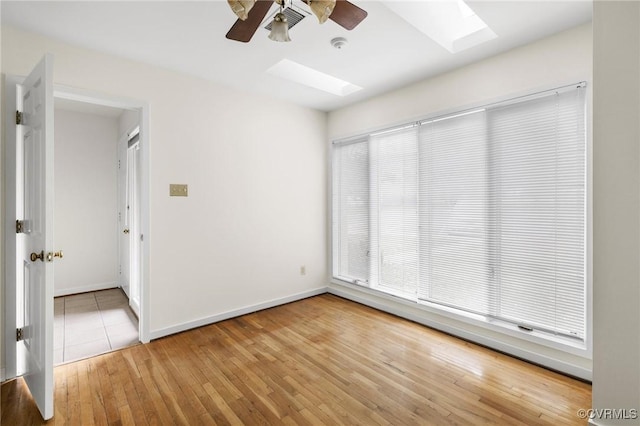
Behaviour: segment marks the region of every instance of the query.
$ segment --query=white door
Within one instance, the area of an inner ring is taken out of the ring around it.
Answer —
[[[130,299],[131,298],[130,289],[130,229],[128,209],[128,185],[128,144],[129,136],[125,135],[118,143],[118,198],[119,260],[119,285]]]
[[[22,340],[18,342],[20,358],[18,362],[24,367],[23,376],[44,419],[50,419],[54,414],[53,394],[53,265],[54,253],[49,251],[53,249],[53,111],[53,57],[47,54],[26,79],[18,93],[17,105],[22,114],[22,121],[17,130],[17,146],[18,158],[22,158],[22,164],[17,169],[22,171],[21,185],[17,189],[17,199],[22,201],[22,235],[22,252],[18,254],[22,267],[22,280],[16,284],[22,286],[22,307],[18,321],[22,326]]]
[[[119,240],[120,254],[119,279],[120,285],[127,295],[132,309],[136,315],[140,315],[141,250],[140,195],[141,178],[140,173],[140,157],[139,126],[119,142],[118,151],[119,211],[118,215],[120,234]]]
[[[141,219],[140,208],[140,185],[141,181],[140,170],[140,151],[139,134],[137,138],[131,141],[128,150],[128,211],[130,231],[130,260],[129,264],[130,276],[130,306],[137,316],[140,317],[140,301],[141,241],[142,235],[140,219]]]

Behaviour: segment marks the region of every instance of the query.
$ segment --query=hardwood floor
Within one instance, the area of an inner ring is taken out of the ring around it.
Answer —
[[[55,415],[50,424],[85,425],[314,424],[412,425],[481,424],[534,425],[588,424],[577,416],[577,410],[591,407],[591,386],[587,384],[332,295],[323,295],[204,327],[97,357],[55,367]],[[2,385],[2,424],[34,425],[43,423],[21,378]]]

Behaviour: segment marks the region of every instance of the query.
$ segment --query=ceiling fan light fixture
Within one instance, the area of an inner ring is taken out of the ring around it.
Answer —
[[[316,16],[321,24],[327,21],[331,15],[334,9],[336,4],[336,0],[308,0],[307,3],[311,10]]]
[[[279,12],[274,17],[272,24],[272,28],[269,37],[272,40],[279,42],[290,42],[291,40],[288,33],[288,25],[286,16],[283,13]]]
[[[248,14],[249,12],[255,4],[257,0],[227,0],[229,5],[231,9],[238,17],[240,19],[244,21],[248,18]]]

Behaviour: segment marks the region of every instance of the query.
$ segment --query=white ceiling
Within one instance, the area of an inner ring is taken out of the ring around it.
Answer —
[[[351,1],[368,12],[368,17],[352,31],[347,31],[330,20],[321,26],[313,15],[306,18],[290,30],[291,43],[278,43],[267,39],[268,31],[260,28],[248,44],[227,40],[224,36],[236,19],[225,1],[148,1],[128,2],[106,1],[4,1],[0,1],[2,25],[10,25],[78,45],[193,75],[251,92],[273,96],[302,105],[326,111],[336,109],[437,74],[493,55],[590,21],[592,14],[592,2],[584,0],[556,1],[467,1],[470,7],[491,27],[498,37],[484,44],[455,54],[451,53],[408,24],[379,1]],[[364,90],[342,97],[330,94],[279,78],[265,71],[284,58],[361,86]],[[340,51],[332,47],[329,41],[335,37],[346,37],[350,43]],[[295,5],[305,10],[302,0],[293,0]]]

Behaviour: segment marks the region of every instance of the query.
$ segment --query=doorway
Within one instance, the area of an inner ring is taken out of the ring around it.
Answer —
[[[140,271],[139,341],[149,343],[149,243],[149,112],[149,103],[118,97],[110,97],[85,90],[53,85],[53,55],[46,54],[26,77],[5,75],[5,129],[6,143],[4,147],[5,169],[5,230],[16,230],[4,233],[5,274],[4,301],[4,348],[5,372],[3,380],[11,380],[19,376],[23,377],[44,419],[53,417],[54,260],[57,264],[64,256],[54,240],[54,135],[54,97],[98,105],[138,111],[140,124]],[[95,256],[101,255],[89,246],[87,250]]]
[[[138,193],[136,206],[137,210],[138,229],[136,255],[138,262],[136,274],[137,292],[134,297],[127,297],[130,303],[132,298],[135,304],[132,308],[137,315],[138,321],[139,342],[144,343],[150,342],[149,323],[149,242],[149,152],[150,148],[149,129],[149,106],[147,102],[121,97],[112,97],[102,94],[98,94],[85,90],[66,87],[54,87],[54,98],[78,102],[99,107],[105,107],[118,108],[125,111],[120,118],[119,137],[118,143],[125,137],[128,143],[131,136],[137,132],[138,145],[137,154],[137,167],[136,172]],[[125,284],[121,281],[121,275],[126,277],[125,272],[120,275],[120,265],[118,265],[118,287],[122,288]],[[123,234],[125,228],[118,222],[115,238]],[[123,162],[120,167],[125,167]],[[120,200],[123,195],[118,195]]]
[[[140,313],[139,272],[140,244],[128,246],[123,257],[122,237],[133,239],[133,234],[123,235],[122,230],[129,234],[127,215],[122,213],[122,205],[136,205],[135,232],[139,234],[139,203],[140,191],[129,191],[121,186],[121,181],[134,180],[129,178],[130,161],[120,158],[121,140],[128,140],[133,127],[139,140],[139,110],[130,110],[55,97],[55,127],[54,181],[55,193],[54,216],[56,246],[62,248],[64,256],[54,267],[54,361],[55,365],[93,356],[135,344],[139,341],[138,318]],[[122,264],[126,256],[136,260],[134,268]],[[136,283],[134,294],[131,290],[129,283]]]
[[[81,89],[59,86],[55,86],[53,91],[55,100],[73,101],[95,107],[110,107],[134,113],[139,127],[138,172],[140,193],[139,200],[139,225],[140,231],[138,284],[139,282],[138,325],[138,340],[143,343],[150,342],[148,325],[149,312],[146,308],[148,297],[148,281],[149,249],[147,241],[149,234],[149,198],[148,194],[149,174],[148,103],[126,98],[108,96]],[[22,375],[26,368],[21,363],[20,351],[24,349],[21,340],[16,338],[16,332],[23,328],[24,319],[30,316],[25,311],[25,292],[21,254],[23,247],[20,233],[6,232],[4,240],[5,258],[4,341],[5,369],[4,380],[9,380]],[[5,230],[16,226],[22,216],[22,200],[18,189],[22,183],[22,157],[16,146],[10,142],[18,139],[18,126],[7,125],[6,132],[5,168],[7,183],[4,202],[6,207]],[[7,76],[5,80],[6,98],[6,111],[14,111],[18,108],[17,99],[20,93],[24,78],[16,76]],[[42,329],[51,336],[49,341],[53,341],[54,318],[53,311],[54,303],[51,299],[51,314],[44,312],[42,316],[43,320],[51,325]],[[64,248],[53,242],[58,250],[62,249],[60,255],[66,255],[65,261],[69,260],[70,252],[65,253]],[[95,256],[101,254],[89,247],[84,251]],[[114,225],[113,239],[117,241],[119,228]],[[53,299],[54,291],[52,286],[49,295]],[[45,356],[53,362],[53,354]],[[56,264],[60,265],[63,259],[56,259]],[[120,286],[118,280],[111,288]],[[60,239],[61,233],[56,231],[56,237]],[[49,351],[48,345],[42,349]],[[48,360],[43,368],[48,368]],[[52,262],[45,262],[52,267]],[[118,158],[113,158],[114,164]],[[118,212],[114,211],[113,218]]]

